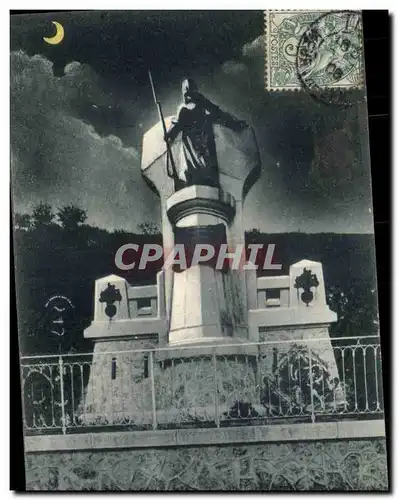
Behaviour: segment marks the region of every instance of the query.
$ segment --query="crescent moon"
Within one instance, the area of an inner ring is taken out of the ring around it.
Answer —
[[[56,26],[56,32],[54,36],[52,37],[43,37],[43,40],[47,43],[52,45],[56,45],[62,42],[62,41],[64,37],[64,30],[63,26],[59,23],[55,21],[51,22]]]

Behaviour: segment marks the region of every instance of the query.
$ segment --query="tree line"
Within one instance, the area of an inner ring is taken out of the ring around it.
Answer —
[[[73,204],[63,206],[54,211],[50,204],[41,202],[33,207],[32,214],[15,212],[14,217],[14,228],[18,230],[31,230],[40,227],[56,224],[62,228],[68,230],[75,230],[83,225],[87,219],[87,211]],[[151,235],[161,234],[155,223],[149,221],[145,221],[138,224],[137,226],[141,234],[153,234]]]

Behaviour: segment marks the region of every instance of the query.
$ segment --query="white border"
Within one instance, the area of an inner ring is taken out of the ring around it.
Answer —
[[[1,117],[3,124],[1,138],[2,158],[0,186],[2,191],[0,197],[0,214],[2,229],[1,258],[3,263],[9,262],[9,248],[7,240],[9,233],[9,13],[4,9],[0,18],[1,25],[0,34],[2,39],[1,48],[3,58],[2,67]],[[297,2],[248,0],[244,2],[235,0],[201,0],[197,5],[200,10],[215,9],[244,10],[283,9],[346,9],[389,9],[393,12],[393,2],[357,0],[349,2],[342,0],[327,2],[303,0],[298,4]],[[72,10],[90,10],[94,9],[113,10],[150,9],[163,10],[165,3],[158,0],[147,0],[143,2],[119,1],[112,4],[103,0],[88,0],[84,1],[70,0],[66,6],[53,1],[42,1],[39,6],[33,2],[16,1],[3,3],[7,9],[17,9],[26,10],[39,8],[45,10],[57,9]],[[0,401],[5,405],[9,398],[9,343],[8,339],[9,325],[9,296],[6,290],[6,280],[3,280],[0,299],[1,309],[0,313],[2,338],[1,387]],[[9,412],[3,409],[0,422],[1,436],[0,474],[1,498],[8,498],[13,494],[9,490]],[[194,7],[181,0],[168,0],[167,9],[191,9]],[[398,478],[398,468],[397,461],[391,459],[391,477]],[[392,360],[398,359],[398,342],[394,341],[392,334],[393,349]],[[394,369],[392,387],[398,387],[398,370]],[[393,41],[393,51],[395,63],[398,51],[396,35]],[[393,218],[396,222],[398,215],[398,204],[393,202]],[[397,269],[394,265],[393,280],[394,289],[398,281]],[[397,399],[393,397],[393,414],[398,415]],[[398,310],[398,298],[394,293],[393,304],[393,311]],[[379,175],[386,175],[388,165],[381,165]],[[398,181],[395,174],[392,182],[396,193]],[[393,257],[395,257],[396,242],[396,232],[394,231]],[[91,498],[103,498],[103,494],[90,494]],[[396,128],[393,128],[393,144],[396,144]],[[393,116],[397,116],[397,103],[395,99]],[[397,64],[395,64],[393,81],[396,81]],[[62,498],[73,498],[74,494],[64,494]],[[342,494],[335,494],[328,497],[341,498]],[[118,498],[117,494],[109,494],[108,498]],[[395,317],[394,317],[392,333],[395,334]],[[134,497],[146,496],[135,493]],[[205,493],[207,498],[214,494]],[[361,494],[365,498],[369,495]],[[390,441],[393,446],[392,436]]]

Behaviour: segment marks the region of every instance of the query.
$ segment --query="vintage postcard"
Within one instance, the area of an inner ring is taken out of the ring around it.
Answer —
[[[368,136],[362,19],[361,11],[320,11],[103,11],[38,13],[11,16],[11,166],[16,295],[18,318],[26,483],[27,490],[52,491],[379,491],[388,489],[387,465]]]

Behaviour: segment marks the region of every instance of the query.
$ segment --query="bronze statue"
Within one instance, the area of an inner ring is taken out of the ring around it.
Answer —
[[[182,135],[182,142],[176,175],[179,181],[186,185],[197,184],[218,187],[219,183],[218,169],[213,124],[217,123],[233,130],[239,131],[248,126],[244,121],[238,120],[222,110],[197,91],[198,87],[192,79],[185,79],[182,84],[182,103],[172,124],[165,134],[165,139],[169,146],[176,138],[181,131]]]

